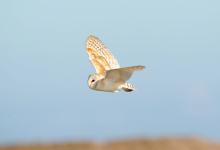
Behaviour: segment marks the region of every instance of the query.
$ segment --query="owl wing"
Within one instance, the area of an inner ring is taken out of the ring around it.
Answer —
[[[108,48],[104,45],[100,39],[94,36],[90,35],[87,39],[86,44],[86,49],[89,56],[89,58],[91,62],[95,68],[97,73],[102,75],[106,75],[105,74],[107,70],[116,69],[120,67],[118,62],[115,58],[111,53]]]
[[[116,82],[121,84],[126,82],[132,75],[134,71],[139,71],[144,69],[146,67],[142,66],[131,66],[133,67],[129,67],[114,69],[110,70],[106,72],[106,74],[105,79],[109,80],[113,82]]]

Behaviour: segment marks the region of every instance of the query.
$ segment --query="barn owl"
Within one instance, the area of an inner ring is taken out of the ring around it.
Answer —
[[[142,70],[146,67],[142,66],[134,66],[121,68],[117,60],[111,53],[108,48],[104,45],[100,39],[92,35],[89,35],[86,41],[86,50],[89,56],[89,58],[94,67],[95,67],[96,73],[94,74],[89,75],[88,81],[88,85],[90,89],[98,91],[111,92],[117,92],[123,90],[127,92],[130,92],[135,90],[134,86],[132,84],[128,83],[127,82],[132,75],[134,71],[137,71]]]

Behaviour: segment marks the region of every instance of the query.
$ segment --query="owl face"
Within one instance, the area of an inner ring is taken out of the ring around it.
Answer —
[[[89,74],[88,80],[88,84],[89,88],[94,89],[95,89],[97,85],[97,81],[99,81],[100,80],[98,75],[96,74],[91,74],[90,76]]]

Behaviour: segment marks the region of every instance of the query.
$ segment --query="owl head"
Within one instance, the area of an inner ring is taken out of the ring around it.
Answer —
[[[89,74],[88,81],[87,80],[89,88],[94,89],[96,89],[97,84],[97,80],[98,81],[103,78],[99,76],[101,75],[95,74],[91,74],[90,76]]]

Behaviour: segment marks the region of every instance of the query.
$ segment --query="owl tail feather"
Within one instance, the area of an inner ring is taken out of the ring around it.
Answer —
[[[121,89],[122,89],[126,92],[131,92],[135,90],[135,88],[132,84],[128,83],[126,83],[122,85]]]

